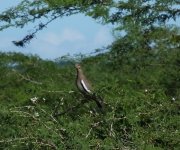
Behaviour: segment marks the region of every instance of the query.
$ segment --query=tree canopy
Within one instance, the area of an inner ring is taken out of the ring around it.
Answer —
[[[53,1],[45,0],[41,0],[33,1],[27,0],[23,0],[20,4],[5,11],[0,15],[1,24],[0,27],[0,31],[10,27],[18,27],[22,28],[29,23],[33,23],[37,20],[42,20],[42,18],[46,18],[48,21],[39,23],[35,28],[33,32],[23,38],[22,40],[13,42],[18,46],[24,46],[25,43],[30,41],[34,37],[37,32],[45,27],[51,22],[55,19],[80,13],[90,16],[97,20],[99,20],[104,23],[113,23],[117,24],[117,31],[125,31],[126,34],[136,37],[137,33],[139,38],[146,40],[147,34],[151,34],[151,31],[156,32],[156,30],[159,30],[160,26],[164,26],[169,20],[175,20],[179,17],[180,13],[180,3],[176,0],[153,0],[155,1],[147,0],[118,1],[108,0],[96,0],[98,1],[90,0],[65,0],[51,0]],[[152,42],[147,40],[145,43]]]
[[[36,0],[38,1],[23,0],[20,4],[7,10],[0,15],[1,24],[0,27],[0,31],[10,27],[18,27],[22,28],[29,23],[33,23],[37,20],[42,20],[42,18],[46,18],[46,22],[45,23],[41,22],[35,27],[33,32],[24,37],[22,40],[18,41],[14,41],[14,44],[18,46],[24,46],[24,44],[30,41],[35,35],[38,31],[43,29],[45,27],[51,22],[56,19],[59,18],[66,16],[66,17],[72,15],[79,13],[83,13],[87,15],[90,15],[96,18],[100,16],[106,18],[105,17],[108,12],[107,4],[110,4],[111,2],[110,0],[100,1],[94,1],[90,0],[86,1],[82,0],[78,1],[79,0],[66,0],[68,1],[60,0],[55,0],[51,1],[47,0]]]

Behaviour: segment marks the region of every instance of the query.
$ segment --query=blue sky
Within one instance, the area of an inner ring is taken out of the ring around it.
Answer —
[[[112,30],[112,26],[108,25],[104,26],[94,21],[92,18],[80,14],[64,18],[60,18],[56,20],[47,26],[44,30],[40,31],[32,41],[24,48],[20,48],[13,45],[11,41],[15,40],[19,40],[23,38],[31,30],[32,30],[35,25],[32,24],[22,29],[16,28],[11,28],[0,32],[0,40],[1,42],[0,47],[0,51],[11,51],[22,52],[26,54],[35,54],[39,55],[42,59],[54,59],[62,56],[68,54],[72,55],[80,53],[87,54],[94,51],[94,49],[102,47],[108,45],[113,41]],[[10,7],[15,5],[22,0],[1,0],[0,12],[4,11]]]

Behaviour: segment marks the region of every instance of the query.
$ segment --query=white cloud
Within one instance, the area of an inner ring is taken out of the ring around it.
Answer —
[[[45,59],[53,59],[63,56],[61,55],[66,55],[67,53],[71,54],[71,55],[80,53],[87,54],[93,51],[97,48],[100,48],[109,44],[112,42],[112,37],[110,32],[108,28],[103,26],[94,28],[87,26],[87,28],[83,29],[81,27],[77,28],[66,26],[65,28],[63,27],[57,28],[57,24],[53,29],[49,30],[45,30],[41,32],[28,44],[24,47],[22,48],[14,46],[11,41],[21,39],[26,34],[26,30],[14,30],[8,30],[1,33],[0,38],[1,43],[0,46],[0,51],[11,51],[22,52],[28,54],[36,54]]]
[[[103,27],[101,28],[100,29],[96,34],[94,40],[95,47],[96,46],[102,46],[105,45],[103,46],[110,44],[112,41],[112,37],[109,30],[110,29],[104,28]]]
[[[55,32],[50,31],[46,33],[42,33],[28,45],[28,49],[31,49],[31,51],[33,54],[37,54],[44,58],[52,59],[57,58],[68,53],[74,53],[76,48],[79,49],[80,47],[81,46],[76,46],[80,43],[84,43],[85,39],[85,37],[81,32],[74,29],[68,28],[63,29],[63,30]]]
[[[94,49],[99,48],[106,46],[111,43],[113,39],[109,30],[107,27],[101,27],[92,37],[88,37],[85,33],[82,33],[76,29],[68,28],[63,29],[65,30],[54,32],[43,33],[29,45],[31,45],[32,52],[35,53],[40,54],[42,58],[47,58],[52,59],[57,58],[68,53],[72,55],[74,54],[81,53],[87,54],[93,51]],[[90,30],[89,32],[95,32]]]
[[[54,46],[60,46],[65,43],[68,42],[76,42],[83,41],[85,40],[85,36],[80,32],[76,30],[68,28],[66,28],[61,32],[56,32],[58,33],[53,32],[49,32],[45,34],[41,40],[43,42],[48,43]]]

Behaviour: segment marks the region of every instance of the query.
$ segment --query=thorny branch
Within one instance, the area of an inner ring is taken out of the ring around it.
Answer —
[[[23,75],[19,73],[15,70],[13,70],[16,74],[20,76],[22,79],[30,82],[34,84],[42,85],[42,82],[35,81],[30,79],[31,78],[26,77]]]
[[[18,113],[20,116],[25,117],[30,117],[42,124],[45,128],[51,132],[53,132],[59,136],[61,138],[59,139],[63,139],[65,138],[61,135],[62,134],[57,131],[62,130],[64,131],[64,129],[59,129],[55,127],[52,128],[50,127],[38,117],[34,115],[33,115],[30,113],[24,111],[18,110],[14,110],[10,109],[10,112],[14,113]],[[47,113],[44,109],[40,109],[44,114],[45,112],[45,116],[49,116],[53,122],[58,123],[58,121],[51,115]],[[22,108],[29,108],[29,106],[25,107],[22,107]],[[19,107],[17,108],[20,109],[21,109],[21,107]],[[62,140],[61,142],[63,143]]]
[[[44,24],[42,23],[39,24],[33,32],[25,36],[22,40],[16,41],[12,41],[15,45],[20,47],[24,47],[26,43],[28,43],[35,37],[36,33],[44,29],[49,24],[58,18],[63,17],[65,15],[67,16],[78,13],[79,12],[79,8],[58,8],[52,13],[54,16],[52,18],[45,23]],[[60,9],[64,9],[64,11],[63,11]]]
[[[0,140],[0,143],[5,143],[18,142],[18,141],[23,142],[23,140],[25,144],[27,141],[28,139],[28,141],[33,140],[35,140],[31,142],[37,144],[38,144],[42,146],[49,147],[51,147],[53,149],[58,149],[56,145],[52,142],[41,139],[39,141],[35,138],[25,137],[21,138],[17,138],[11,139]]]

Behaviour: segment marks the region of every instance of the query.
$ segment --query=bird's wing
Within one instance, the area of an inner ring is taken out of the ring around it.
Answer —
[[[85,80],[81,80],[82,87],[83,87],[86,92],[91,93],[92,93],[90,89],[89,90],[87,86],[84,81]]]

